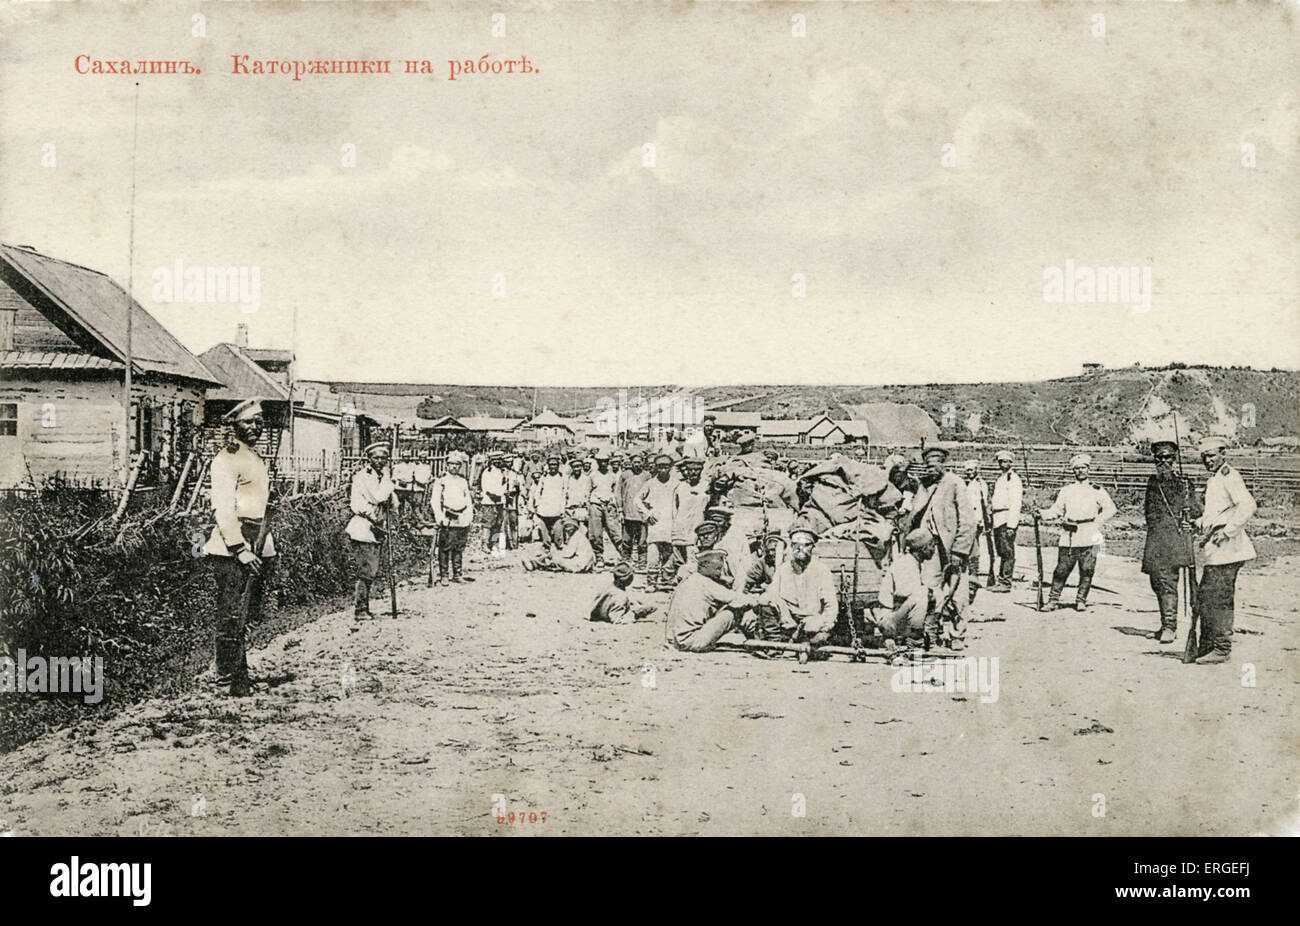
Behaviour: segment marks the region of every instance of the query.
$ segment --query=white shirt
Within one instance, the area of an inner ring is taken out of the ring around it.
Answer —
[[[1039,513],[1044,520],[1062,518],[1078,526],[1074,531],[1062,530],[1057,545],[1061,547],[1087,547],[1103,543],[1101,528],[1116,512],[1115,505],[1106,491],[1085,480],[1070,483],[1061,488],[1052,507]]]
[[[370,466],[364,466],[352,476],[350,504],[353,515],[346,527],[346,533],[351,539],[365,543],[379,543],[372,529],[373,523],[378,522],[382,525],[387,506],[393,498],[394,486],[387,471],[377,475]]]
[[[976,477],[966,482],[967,497],[978,529],[982,529],[984,522],[984,516],[987,505],[988,497],[986,484],[981,478]]]
[[[1000,474],[994,484],[991,502],[993,527],[1017,527],[1021,517],[1023,490],[1022,482],[1017,472],[1010,471]]]
[[[1223,565],[1255,559],[1256,552],[1251,541],[1244,531],[1244,524],[1254,515],[1257,506],[1238,471],[1225,464],[1209,478],[1206,485],[1204,513],[1199,523],[1206,529],[1220,525],[1228,539],[1219,545],[1196,543],[1196,558],[1198,565]]]

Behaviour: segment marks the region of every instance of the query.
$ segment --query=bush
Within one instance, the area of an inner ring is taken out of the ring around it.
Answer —
[[[0,696],[0,751],[7,751],[41,733],[97,711],[113,710],[151,695],[175,693],[188,687],[211,659],[215,585],[201,548],[211,528],[210,515],[169,516],[146,512],[114,530],[109,523],[115,504],[101,493],[64,490],[23,498],[9,497],[0,502],[0,649],[15,659],[20,648],[26,656],[103,657],[105,697],[93,707],[74,694],[6,693]],[[353,584],[344,528],[349,514],[343,492],[292,499],[274,513],[273,528],[279,559],[267,596],[264,619],[350,592]],[[396,541],[398,575],[407,575],[427,569],[428,539],[402,530]]]

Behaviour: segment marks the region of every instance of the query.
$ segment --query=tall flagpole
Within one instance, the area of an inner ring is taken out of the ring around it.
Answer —
[[[139,81],[135,85],[131,163],[131,189],[129,210],[128,263],[129,264],[125,297],[126,327],[125,351],[124,388],[123,404],[124,408],[124,434],[125,452],[123,462],[123,486],[127,485],[132,462],[132,402],[133,322],[133,301],[132,297],[134,262],[134,219],[136,184],[136,158],[138,130]]]

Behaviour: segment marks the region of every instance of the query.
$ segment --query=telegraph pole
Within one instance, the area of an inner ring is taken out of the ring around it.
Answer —
[[[123,404],[124,408],[124,436],[125,452],[123,460],[123,486],[127,485],[131,468],[132,446],[132,402],[133,324],[133,299],[132,295],[134,262],[134,222],[136,183],[136,156],[138,132],[139,81],[135,85],[131,163],[131,188],[129,209],[128,258],[129,263],[125,299],[126,325],[124,384]]]

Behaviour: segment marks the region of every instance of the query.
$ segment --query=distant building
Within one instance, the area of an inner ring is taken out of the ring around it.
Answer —
[[[836,444],[843,443],[845,439],[844,431],[824,413],[809,419],[760,419],[758,430],[758,438],[760,442],[795,444]]]
[[[529,421],[520,425],[519,430],[531,440],[544,444],[572,442],[576,435],[574,423],[560,416],[548,407]]]
[[[1104,372],[1104,367],[1101,363],[1089,362],[1082,363],[1083,374],[1087,375],[1098,374]]]
[[[938,440],[939,432],[938,426],[925,410],[914,404],[900,403],[864,403],[842,405],[851,421],[842,423],[847,439],[856,442],[863,442],[876,447],[917,447],[924,443],[931,444]]]

